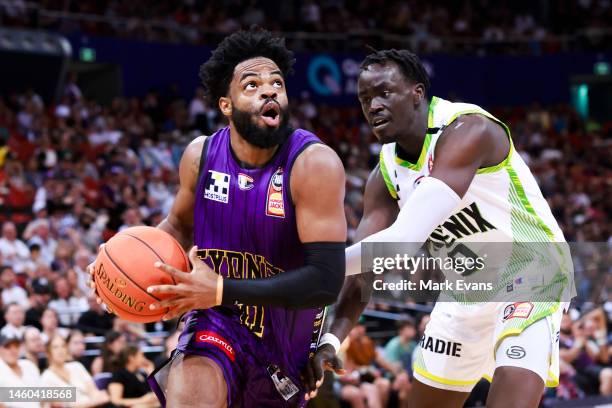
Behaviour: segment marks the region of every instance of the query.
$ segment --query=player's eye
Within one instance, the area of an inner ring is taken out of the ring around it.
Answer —
[[[282,88],[283,86],[283,84],[281,80],[276,80],[275,82],[274,80],[273,86],[277,88]]]
[[[385,98],[390,96],[390,91],[388,90],[384,90],[382,93]]]
[[[250,82],[246,84],[244,88],[246,90],[253,90],[257,88],[257,86],[255,82]]]

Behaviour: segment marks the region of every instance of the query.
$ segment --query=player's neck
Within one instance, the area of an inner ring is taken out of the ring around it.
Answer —
[[[236,159],[238,160],[242,167],[251,167],[256,168],[265,166],[272,158],[279,146],[274,146],[270,148],[261,148],[254,146],[248,142],[231,126],[230,129],[230,147]]]
[[[416,119],[402,136],[398,139],[397,143],[406,154],[410,157],[418,159],[420,155],[425,139],[428,127],[428,104],[422,104],[417,112],[415,116]]]

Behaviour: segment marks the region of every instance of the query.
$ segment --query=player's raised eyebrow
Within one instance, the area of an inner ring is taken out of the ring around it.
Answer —
[[[260,76],[260,73],[253,72],[251,71],[247,71],[242,74],[240,80],[241,81],[250,76]],[[280,75],[282,78],[282,72],[279,70],[275,70],[271,72],[270,71],[270,75]]]

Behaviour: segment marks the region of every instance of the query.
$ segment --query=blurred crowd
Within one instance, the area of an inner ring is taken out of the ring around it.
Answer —
[[[325,36],[301,36],[287,34],[292,50],[363,50],[363,43],[382,48],[392,47],[407,47],[417,52],[483,52],[542,53],[573,50],[609,49],[611,36],[609,23],[612,19],[612,8],[608,0],[512,1],[473,0],[426,2],[415,0],[362,0],[358,1],[336,0],[290,0],[279,2],[263,0],[230,0],[222,2],[213,2],[201,0],[164,1],[138,0],[127,2],[115,0],[81,0],[77,1],[45,0],[30,2],[23,0],[0,1],[0,24],[26,26],[65,33],[79,32],[90,35],[108,35],[152,41],[168,41],[197,44],[217,43],[219,38],[238,29],[257,24],[275,31],[317,33]]]
[[[106,404],[155,406],[155,402],[144,382],[144,375],[161,362],[176,345],[175,323],[132,324],[103,312],[87,288],[86,265],[93,260],[97,246],[121,229],[140,224],[157,225],[168,211],[177,188],[177,166],[185,145],[200,133],[209,134],[223,125],[223,118],[205,102],[203,89],[197,89],[190,100],[182,99],[176,89],[152,90],[143,99],[116,99],[106,107],[83,97],[75,76],[71,76],[59,103],[47,106],[33,88],[0,98],[0,385],[70,384],[95,407]],[[535,102],[532,106],[515,108],[493,107],[489,110],[507,123],[512,130],[515,146],[534,173],[568,241],[612,243],[612,193],[610,159],[612,124],[584,120],[568,105],[544,107]],[[354,329],[345,348],[347,374],[332,382],[329,392],[355,407],[399,406],[406,400],[411,388],[410,356],[428,318],[427,314],[405,314],[410,308],[372,306],[398,316],[398,326],[379,336],[361,324]],[[565,319],[561,334],[563,366],[562,386],[547,397],[571,399],[593,394],[612,395],[609,336],[612,311],[612,279],[608,279],[600,289],[583,296],[584,305],[578,305]],[[292,126],[310,129],[338,152],[347,170],[346,216],[351,240],[362,213],[363,190],[369,172],[376,163],[381,146],[373,138],[357,106],[341,108],[314,104],[306,93],[292,100]],[[610,272],[595,264],[595,276],[610,277]],[[609,258],[602,266],[609,268]]]

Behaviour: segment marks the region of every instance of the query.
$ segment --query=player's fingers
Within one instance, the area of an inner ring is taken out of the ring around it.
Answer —
[[[147,288],[147,292],[151,294],[159,294],[172,295],[176,295],[183,292],[180,286],[178,285],[153,285],[155,286],[150,286]]]
[[[152,310],[164,309],[165,308],[171,309],[178,306],[182,303],[182,299],[169,299],[163,301],[157,302],[150,304],[149,309]]]
[[[190,273],[185,272],[177,269],[170,265],[158,261],[154,263],[155,267],[164,272],[168,274],[178,280],[183,281],[188,281],[190,278]]]
[[[194,245],[190,250],[188,256],[191,263],[194,268],[195,268],[196,264],[202,263],[203,261],[197,256],[198,247]]]
[[[176,307],[176,308],[168,310],[164,316],[162,318],[163,321],[171,320],[179,316],[184,313],[184,309],[180,307]]]
[[[336,356],[333,357],[333,358],[327,361],[326,362],[326,368],[330,370],[333,370],[336,374],[341,375],[342,375],[346,374],[346,370],[343,367],[342,361]]]
[[[323,380],[324,371],[324,360],[315,356],[315,357],[312,361],[313,372],[313,376],[315,383],[315,389],[319,387]]]
[[[311,359],[306,365],[306,380],[305,384],[307,391],[307,399],[311,398],[310,397],[310,394],[316,389],[313,368],[313,362]]]

